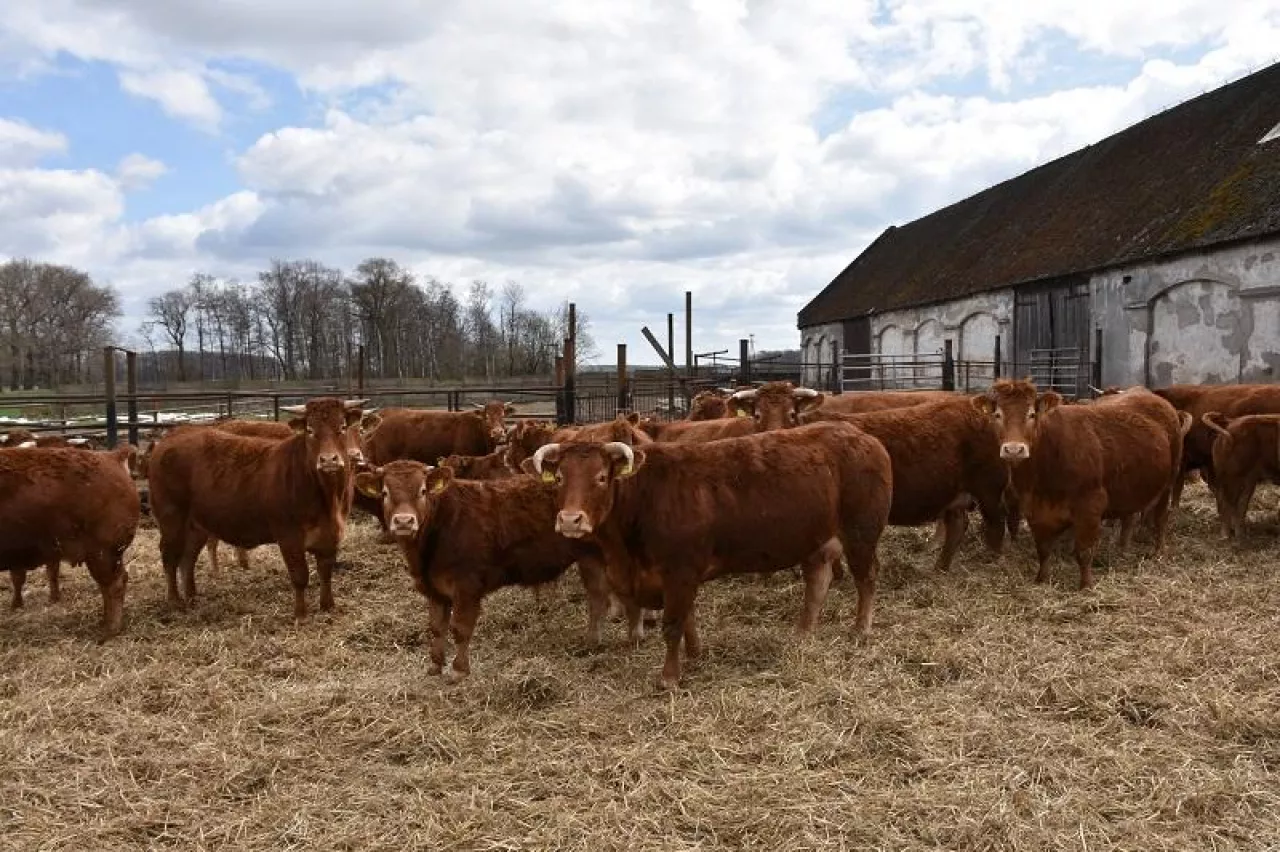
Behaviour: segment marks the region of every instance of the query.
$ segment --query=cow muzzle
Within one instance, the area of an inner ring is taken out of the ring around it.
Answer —
[[[557,515],[555,527],[556,531],[567,538],[581,538],[591,533],[593,529],[592,523],[584,511],[576,511],[562,510]]]
[[[1006,442],[1001,444],[1000,455],[1003,460],[1010,461],[1022,461],[1030,458],[1030,451],[1028,445],[1024,442]]]
[[[323,453],[318,455],[316,467],[319,472],[327,474],[334,474],[343,472],[345,469],[345,464],[341,453]]]
[[[391,517],[389,524],[389,528],[392,534],[399,537],[409,537],[415,535],[418,530],[418,520],[416,515],[412,513],[397,513]]]

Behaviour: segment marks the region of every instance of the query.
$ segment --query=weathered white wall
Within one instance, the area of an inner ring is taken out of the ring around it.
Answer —
[[[1129,385],[1149,382],[1154,388],[1176,383],[1217,382],[1266,382],[1280,380],[1280,237],[1210,251],[1189,254],[1154,263],[1114,268],[1091,277],[1091,307],[1095,327],[1103,331],[1103,384]]]
[[[811,386],[819,382],[819,377],[833,361],[833,342],[839,351],[843,351],[844,347],[842,322],[808,327],[801,330],[801,346],[802,360],[805,365],[803,372],[802,382]]]
[[[994,359],[996,335],[1002,336],[1002,361],[1007,365],[1011,358],[1012,337],[1013,293],[1010,289],[976,295],[933,305],[880,313],[872,317],[872,341],[874,351],[882,354],[908,356],[907,361],[943,353],[945,339],[952,339],[954,357],[961,362],[985,362],[985,365],[966,367],[968,374],[956,377],[961,386],[990,377]],[[910,379],[917,383],[926,378],[919,366],[912,368],[886,369],[885,379],[904,381]]]

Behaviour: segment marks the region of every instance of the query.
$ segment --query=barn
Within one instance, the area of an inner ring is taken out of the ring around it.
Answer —
[[[958,385],[989,381],[992,374],[1029,373],[1068,392],[1084,392],[1091,380],[1115,385],[1276,380],[1280,359],[1280,62],[1151,117],[1116,134],[909,223],[887,228],[798,314],[807,379],[855,388],[864,383],[933,384],[946,351],[951,353]]]

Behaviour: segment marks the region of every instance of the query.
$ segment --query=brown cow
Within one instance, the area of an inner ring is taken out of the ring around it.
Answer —
[[[366,433],[365,454],[370,466],[384,465],[395,460],[408,459],[434,466],[440,458],[451,455],[485,455],[495,450],[506,434],[504,428],[495,427],[495,417],[505,413],[506,403],[493,402],[479,410],[457,412],[395,408],[381,409],[379,427]],[[390,541],[390,534],[385,526],[380,503],[356,491],[353,504],[377,519],[383,531],[384,540]]]
[[[290,424],[277,421],[225,419],[214,422],[210,427],[235,435],[283,440],[293,436],[294,431]],[[351,465],[348,471],[349,478],[357,471],[366,467],[362,446],[362,430],[376,428],[379,416],[372,412],[365,412],[361,422],[351,425],[344,433],[344,440]],[[211,535],[206,546],[212,576],[220,575],[220,564],[218,552],[220,541]],[[249,570],[249,549],[235,547],[238,566],[243,570]],[[348,496],[344,508],[344,517],[349,514],[354,488],[347,492]],[[195,424],[195,428],[200,428],[200,424]]]
[[[469,648],[484,596],[512,584],[527,587],[549,583],[577,563],[588,601],[587,643],[595,646],[600,643],[600,622],[607,605],[607,586],[599,548],[588,542],[574,542],[556,534],[553,528],[557,510],[555,489],[532,477],[522,476],[499,482],[471,482],[457,479],[449,467],[430,468],[415,461],[398,461],[357,476],[359,490],[381,502],[388,526],[398,537],[413,586],[429,600],[432,637],[430,674],[440,674],[445,664],[446,630],[450,631],[457,647],[449,679],[458,680],[471,672]]]
[[[689,658],[701,654],[693,607],[699,583],[729,573],[764,573],[803,564],[806,584],[805,606],[797,627],[804,634],[815,625],[832,576],[832,564],[844,553],[858,586],[857,631],[864,635],[871,627],[876,569],[876,547],[888,518],[892,497],[891,459],[880,443],[847,423],[821,423],[745,437],[690,445],[656,443],[636,448],[620,443],[546,444],[529,462],[533,471],[559,484],[555,530],[575,540],[589,537],[602,547],[611,586],[630,607],[662,608],[667,651],[659,684],[674,689],[680,678],[679,646],[683,639]]]
[[[57,567],[61,561],[85,563],[103,595],[103,639],[118,634],[123,628],[123,606],[128,577],[123,561],[123,554],[132,542],[140,516],[139,500],[129,469],[136,448],[127,445],[109,452],[95,452],[69,448],[16,448],[0,453],[0,569],[9,569],[13,587],[13,607],[22,607],[22,590],[28,570],[41,565]]]
[[[749,435],[765,431],[790,427],[796,424],[798,414],[821,405],[824,395],[811,389],[794,387],[790,382],[770,382],[759,387],[735,392],[727,401],[729,408],[735,412],[733,416],[711,420],[651,421],[643,423],[642,430],[655,441],[675,443],[696,443]]]
[[[516,423],[509,433],[506,447],[508,468],[519,472],[525,459],[529,458],[539,448],[550,441],[556,429],[555,424],[542,420],[524,420]]]
[[[505,402],[498,400],[492,400],[486,403],[473,403],[473,408],[483,415],[491,444],[495,447],[506,440],[509,430],[504,418],[517,414],[515,406],[509,402]]]
[[[728,406],[728,399],[735,391],[727,389],[707,389],[699,392],[693,396],[690,402],[690,409],[686,420],[691,421],[711,420],[735,416],[735,412]]]
[[[963,539],[971,499],[976,502],[984,520],[984,541],[991,550],[999,553],[1003,544],[1005,513],[1004,497],[1009,478],[1007,467],[1000,456],[1000,443],[986,419],[968,400],[953,398],[906,408],[887,409],[859,414],[843,414],[820,408],[802,415],[802,422],[839,421],[850,423],[882,442],[893,462],[893,503],[888,522],[896,526],[914,526],[942,519],[942,545],[935,563],[935,570],[947,571]]]
[[[617,441],[631,445],[647,444],[651,441],[650,436],[638,428],[642,418],[636,413],[618,413],[612,421],[562,427],[554,432],[547,443],[562,443],[568,441],[580,441],[603,442]]]
[[[1174,385],[1153,391],[1178,409],[1192,415],[1193,423],[1184,443],[1182,466],[1173,492],[1172,505],[1178,507],[1185,481],[1197,470],[1211,490],[1215,487],[1213,464],[1213,448],[1217,434],[1204,423],[1203,414],[1215,411],[1229,418],[1255,414],[1280,414],[1280,385],[1251,384],[1247,385]]]
[[[437,466],[449,466],[459,479],[472,480],[497,480],[510,478],[518,474],[508,466],[508,448],[503,446],[494,452],[483,456],[475,456],[454,454],[440,459]]]
[[[1076,556],[1082,589],[1093,585],[1092,562],[1103,519],[1130,516],[1153,510],[1156,555],[1162,552],[1169,498],[1176,469],[1170,435],[1181,434],[1176,415],[1170,408],[1165,419],[1175,422],[1171,432],[1169,425],[1138,407],[1121,404],[1080,406],[1061,405],[1062,397],[1051,391],[1038,394],[1031,380],[998,380],[988,394],[973,398],[972,404],[991,418],[1001,438],[1001,455],[1010,465],[1012,484],[1035,541],[1039,566],[1037,582],[1048,581],[1048,559],[1051,542],[1067,528],[1074,528]]]
[[[1280,415],[1247,415],[1230,419],[1218,412],[1208,412],[1202,416],[1203,423],[1217,436],[1212,449],[1212,460],[1215,480],[1214,491],[1223,532],[1226,537],[1244,539],[1245,523],[1249,504],[1260,481],[1280,482]]]
[[[315,558],[320,581],[320,609],[333,609],[331,579],[336,553],[344,535],[352,481],[343,432],[362,420],[361,402],[321,397],[284,410],[296,416],[289,422],[296,434],[285,440],[237,436],[218,429],[177,430],[155,445],[148,467],[151,508],[161,536],[161,555],[167,577],[170,603],[191,602],[195,595],[194,564],[210,536],[246,549],[274,542],[278,545],[295,591],[294,617],[299,622],[307,617],[306,591],[309,577],[307,552]],[[183,575],[183,597],[178,595],[177,574],[180,567]]]
[[[81,436],[66,436],[53,434],[37,435],[25,429],[11,430],[0,437],[0,449],[25,448],[65,448],[96,449],[95,443],[92,439]]]
[[[853,414],[907,407],[932,402],[951,400],[958,398],[969,399],[968,395],[950,391],[918,390],[906,390],[902,391],[852,391],[834,395],[827,395],[820,404],[823,409],[834,412]]]

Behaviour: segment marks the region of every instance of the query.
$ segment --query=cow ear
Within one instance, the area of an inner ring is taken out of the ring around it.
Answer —
[[[382,475],[380,471],[364,471],[357,474],[354,481],[356,489],[364,496],[377,499],[381,497],[382,483]]]
[[[626,418],[627,422],[634,426],[640,422],[640,417],[639,413],[634,411],[627,413]]]
[[[344,411],[345,421],[345,426],[349,428],[361,423],[364,415],[361,409],[347,409]]]
[[[1062,402],[1062,397],[1056,392],[1050,390],[1039,395],[1036,401],[1036,410],[1038,414],[1043,414],[1059,406]]]
[[[988,396],[983,394],[971,397],[971,404],[977,411],[985,416],[989,416],[995,413],[996,407],[995,400]]]
[[[289,420],[289,425],[295,434],[305,434],[307,430],[307,422],[305,417],[296,417]]]
[[[447,466],[435,467],[427,473],[427,485],[429,493],[435,495],[441,493],[452,484],[455,475],[452,467]]]

